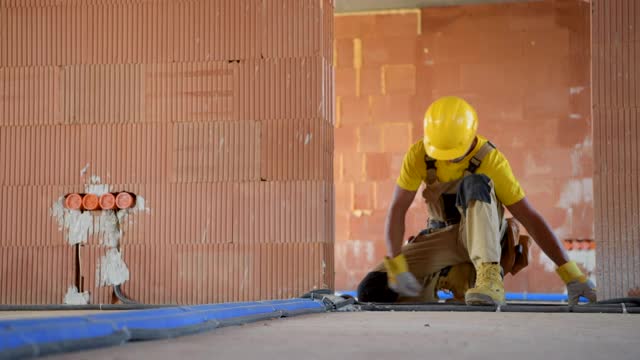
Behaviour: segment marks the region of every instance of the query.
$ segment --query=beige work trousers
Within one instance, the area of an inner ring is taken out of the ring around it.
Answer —
[[[407,259],[409,270],[423,286],[424,290],[420,300],[427,301],[433,298],[433,294],[424,292],[433,291],[433,287],[428,282],[436,280],[440,270],[448,266],[471,262],[477,270],[480,263],[491,262],[500,262],[501,248],[501,240],[506,228],[506,223],[502,206],[498,201],[492,185],[491,192],[491,205],[482,201],[472,200],[465,211],[459,208],[462,215],[461,222],[455,225],[449,226],[426,235],[420,236],[403,246],[401,251]],[[385,272],[384,264],[380,263],[372,270]]]

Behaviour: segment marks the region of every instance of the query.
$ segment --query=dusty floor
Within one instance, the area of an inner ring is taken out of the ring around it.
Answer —
[[[408,359],[504,359],[533,360],[556,359],[640,359],[640,316],[616,314],[544,314],[498,313],[357,312],[323,314],[260,322],[242,326],[225,328],[202,334],[161,341],[128,344],[123,346],[54,357],[50,359],[211,359],[350,359],[387,359],[391,360]]]
[[[0,311],[0,320],[14,319],[31,318],[48,317],[69,316],[73,316],[86,315],[106,312],[107,311],[93,310],[60,310],[56,311]],[[116,310],[108,310],[112,312],[116,312]]]

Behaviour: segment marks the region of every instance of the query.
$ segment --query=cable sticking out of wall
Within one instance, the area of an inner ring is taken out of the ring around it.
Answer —
[[[90,291],[85,290],[84,277],[80,272],[80,247],[87,243],[90,236],[98,236],[101,244],[107,249],[96,265],[96,286],[113,286],[113,298],[125,303],[136,303],[124,294],[120,286],[129,280],[130,273],[120,250],[120,243],[123,236],[122,224],[134,213],[148,210],[145,206],[145,199],[139,194],[129,191],[111,191],[109,184],[103,184],[99,176],[92,175],[89,180],[83,192],[68,193],[60,197],[51,208],[51,215],[57,220],[60,230],[64,232],[65,238],[70,245],[77,247],[75,283],[70,287],[64,299],[65,303],[78,305],[91,303]]]

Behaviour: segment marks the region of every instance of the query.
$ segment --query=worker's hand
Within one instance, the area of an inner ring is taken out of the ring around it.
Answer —
[[[407,263],[404,255],[400,254],[394,258],[385,257],[384,261],[384,265],[387,271],[388,283],[390,288],[397,293],[404,296],[413,297],[417,296],[421,293],[422,288],[412,273],[409,272]]]
[[[569,301],[569,305],[577,305],[580,297],[585,297],[591,302],[596,302],[597,300],[596,290],[595,286],[591,280],[587,279],[574,261],[569,261],[557,269],[556,272],[565,283],[567,287]]]

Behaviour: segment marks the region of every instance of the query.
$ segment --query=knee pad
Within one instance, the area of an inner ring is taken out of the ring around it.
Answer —
[[[490,178],[483,174],[474,174],[463,178],[458,188],[456,200],[456,205],[464,210],[466,210],[470,202],[473,200],[481,201],[486,203],[491,204],[491,195],[492,187]]]
[[[387,272],[369,272],[359,285],[357,291],[358,301],[364,302],[394,303],[398,298],[398,294],[396,293],[388,287]]]

